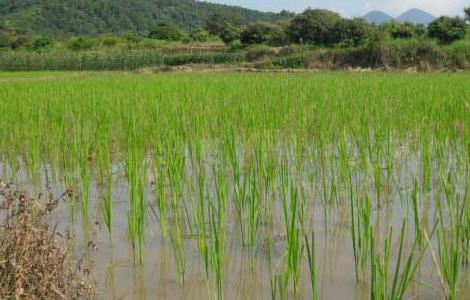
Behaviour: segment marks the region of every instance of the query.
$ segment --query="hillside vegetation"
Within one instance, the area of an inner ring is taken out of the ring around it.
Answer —
[[[441,16],[428,25],[392,22],[384,24],[371,24],[360,18],[345,18],[335,12],[322,9],[308,9],[298,14],[284,11],[278,14],[256,12],[241,8],[184,0],[177,1],[159,0],[147,1],[141,0],[109,2],[102,0],[89,1],[73,0],[67,5],[61,0],[51,2],[26,0],[14,1],[0,0],[3,5],[1,11],[10,11],[9,17],[2,19],[0,30],[0,70],[125,70],[149,67],[174,66],[190,64],[242,64],[250,68],[323,68],[335,69],[354,68],[415,68],[425,70],[448,69],[470,69],[470,9],[465,9],[466,19],[459,17]],[[31,28],[37,28],[42,34],[37,33]],[[46,16],[53,13],[57,18]]]
[[[68,35],[92,35],[106,33],[121,33],[129,31],[145,32],[158,22],[170,21],[186,30],[190,30],[199,26],[204,26],[213,15],[222,15],[224,20],[239,25],[254,21],[274,21],[278,16],[273,13],[265,13],[238,7],[188,0],[0,0],[0,26],[6,30],[29,34],[41,34],[57,36]]]

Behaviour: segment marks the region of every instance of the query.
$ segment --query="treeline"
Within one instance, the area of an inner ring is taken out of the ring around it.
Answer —
[[[273,13],[268,13],[237,7],[192,0],[61,0],[0,0],[0,27],[6,31],[22,35],[46,35],[52,37],[81,36],[88,35],[110,34],[117,35],[130,31],[145,35],[154,24],[161,22],[171,22],[186,31],[190,31],[195,28],[204,26],[207,21],[214,15],[221,15],[223,19],[239,26],[258,20],[275,21],[280,15]]]
[[[361,18],[353,19],[342,18],[338,13],[320,9],[308,9],[302,13],[295,14],[284,11],[273,21],[260,21],[250,22],[245,25],[233,21],[218,13],[211,16],[203,25],[187,30],[173,22],[167,21],[157,22],[146,31],[141,33],[131,31],[120,34],[54,38],[44,35],[17,35],[0,31],[0,59],[0,69],[9,70],[71,69],[75,70],[98,69],[110,70],[131,69],[154,65],[175,65],[197,63],[232,63],[249,62],[261,67],[305,67],[342,68],[350,66],[369,67],[398,67],[419,66],[424,69],[448,67],[468,68],[470,60],[470,39],[469,35],[470,8],[465,8],[465,18],[442,16],[426,26],[407,23],[391,23],[380,25],[369,24]]]

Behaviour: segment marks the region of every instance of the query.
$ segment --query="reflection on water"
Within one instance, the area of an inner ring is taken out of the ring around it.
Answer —
[[[83,218],[77,203],[64,202],[50,218],[50,222],[59,224],[61,228],[69,227],[74,231],[76,253],[82,253],[84,248],[92,248],[92,255],[88,257],[94,264],[94,276],[98,290],[98,299],[197,299],[216,298],[214,281],[210,275],[208,280],[198,244],[198,235],[193,233],[187,223],[184,228],[183,250],[185,262],[183,283],[180,278],[175,260],[175,248],[171,241],[171,234],[164,238],[161,231],[156,200],[154,178],[150,175],[145,191],[146,208],[144,262],[141,266],[133,266],[133,253],[129,237],[128,221],[129,205],[128,187],[122,167],[115,166],[113,181],[113,205],[114,221],[111,237],[102,218],[99,202],[106,196],[106,188],[93,179],[90,191],[92,205],[87,227],[83,226]],[[317,162],[307,162],[296,170],[303,170],[302,177],[292,169],[288,175],[294,180],[304,202],[309,204],[305,208],[308,230],[315,230],[315,241],[318,297],[322,299],[366,299],[370,297],[368,280],[357,282],[351,237],[351,218],[348,186],[342,181],[339,173],[332,172],[325,175],[318,168]],[[268,299],[272,297],[273,285],[272,274],[282,274],[285,266],[286,240],[282,202],[279,200],[282,183],[278,177],[265,197],[272,202],[267,219],[260,221],[255,245],[243,245],[237,210],[232,200],[228,201],[226,248],[223,260],[223,292],[226,299]],[[380,249],[385,234],[392,225],[397,233],[404,217],[413,218],[413,210],[411,204],[413,180],[420,177],[419,154],[410,153],[395,162],[395,169],[392,178],[384,178],[381,190],[382,203],[380,207],[375,200],[372,209],[372,223]],[[411,298],[428,299],[441,299],[440,281],[432,251],[428,251],[418,271],[418,280],[414,282],[407,295]],[[14,178],[15,188],[36,194],[49,186],[55,196],[62,194],[65,188],[63,181],[50,183],[46,166],[36,183],[32,184],[26,171],[21,169],[14,172],[5,164],[0,164],[0,173],[3,178]],[[442,184],[438,178],[442,172],[439,166],[434,166],[433,187],[428,191],[422,191],[420,207],[422,225],[426,228],[431,228],[436,218],[435,202],[442,197]],[[312,299],[312,291],[309,279],[309,268],[303,251],[297,294],[290,286],[287,292],[288,298]],[[444,169],[448,172],[454,172],[456,193],[464,195],[467,183],[465,175],[468,171],[449,156]],[[198,181],[195,167],[188,162],[183,200],[188,202],[186,214],[196,214],[190,187]],[[361,192],[372,195],[376,193],[373,179],[359,170],[354,174],[354,182],[362,184]],[[469,268],[463,265],[459,295],[464,299],[469,287]],[[339,161],[331,160],[329,170],[339,169]],[[169,231],[173,230],[172,215],[168,216]],[[392,247],[395,252],[398,246],[396,232]],[[234,189],[229,187],[229,199],[234,198]],[[322,187],[321,181],[323,175],[328,185]],[[207,182],[212,180],[213,175],[208,171]],[[210,193],[215,193],[211,185],[207,184]],[[437,249],[433,239],[433,252]],[[408,241],[406,247],[411,248]]]

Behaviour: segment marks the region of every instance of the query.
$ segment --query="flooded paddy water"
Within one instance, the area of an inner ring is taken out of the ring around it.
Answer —
[[[16,81],[0,91],[0,111],[7,117],[1,120],[0,178],[11,180],[15,189],[28,191],[32,196],[49,190],[57,199],[68,189],[69,193],[47,221],[73,233],[75,258],[90,261],[98,299],[466,299],[470,285],[469,251],[470,240],[469,107],[469,75],[333,74],[203,74],[147,75],[98,73],[37,81]]]

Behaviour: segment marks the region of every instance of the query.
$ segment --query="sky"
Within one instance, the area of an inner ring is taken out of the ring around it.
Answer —
[[[437,16],[444,15],[451,15],[462,14],[462,8],[470,5],[470,0],[206,0],[208,1],[241,6],[264,11],[272,11],[277,12],[283,9],[286,9],[291,11],[300,12],[309,7],[316,8],[324,8],[336,11],[347,17],[352,17],[361,16],[372,10],[381,10],[395,17],[409,9],[413,8],[417,8],[425,10]]]

